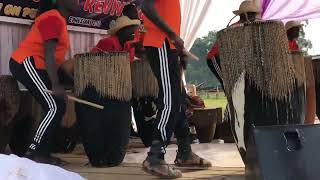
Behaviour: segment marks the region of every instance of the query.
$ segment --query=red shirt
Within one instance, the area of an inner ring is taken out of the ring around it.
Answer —
[[[207,59],[210,59],[210,61],[213,57],[218,56],[219,56],[219,47],[217,41],[213,46],[209,53],[208,52]]]
[[[125,47],[122,47],[119,40],[117,36],[112,36],[105,38],[99,41],[97,45],[90,51],[93,53],[101,52],[103,51],[110,52],[125,51],[129,52],[130,60],[133,60],[134,58],[134,48],[130,47],[132,46],[127,45],[128,43],[125,44]]]
[[[297,41],[295,40],[289,40],[288,44],[289,42],[289,49],[292,51],[299,51],[299,47]]]
[[[219,56],[219,47],[217,42],[215,42],[212,48],[209,52],[207,56],[208,57],[206,58],[211,60],[213,57],[218,56]],[[240,23],[241,22],[237,22],[233,24],[232,23],[231,27],[235,27],[239,25]]]
[[[96,53],[96,52],[109,51],[109,52],[116,51],[123,51],[124,49],[121,45],[117,36],[111,36],[100,40],[96,46],[91,50],[91,52]]]
[[[28,57],[32,56],[35,61],[35,65],[37,69],[45,69],[46,63],[45,64],[44,45],[45,41],[53,39],[57,39],[57,44],[55,52],[55,58],[58,65],[62,64],[65,58],[65,55],[69,48],[69,38],[68,34],[66,21],[64,17],[56,10],[51,10],[42,14],[36,18],[34,24],[24,40],[20,44],[18,48],[12,55],[12,59],[21,64],[22,64],[24,60]]]

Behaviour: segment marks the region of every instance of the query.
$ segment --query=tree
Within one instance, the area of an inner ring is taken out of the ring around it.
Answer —
[[[197,85],[204,82],[204,87],[215,87],[219,85],[218,81],[210,70],[207,66],[206,59],[208,53],[211,49],[214,42],[216,41],[217,37],[217,32],[215,31],[210,31],[207,36],[201,38],[197,38],[191,49],[191,52],[198,56],[200,60],[198,61],[190,61],[188,65],[188,67],[186,71],[186,80],[189,84],[193,84]]]
[[[299,46],[303,52],[304,51],[307,55],[308,50],[312,49],[313,45],[312,47],[312,42],[308,39],[306,39],[306,34],[303,28],[300,32],[300,37],[299,35],[298,42]]]

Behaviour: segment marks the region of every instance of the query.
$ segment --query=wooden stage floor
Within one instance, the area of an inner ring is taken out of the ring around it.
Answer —
[[[89,162],[83,151],[81,145],[71,154],[59,154],[58,156],[69,163],[62,168],[78,173],[89,180],[136,180],[159,179],[142,171],[141,166],[142,161],[145,159],[147,148],[131,147],[128,151],[123,164],[117,167],[111,168],[94,168],[86,164]],[[181,169],[183,172],[183,179],[201,179],[224,180],[244,180],[244,167],[237,150],[234,144],[210,144],[193,145],[193,149],[196,154],[209,160],[212,162],[214,167],[205,170],[201,169],[192,169],[194,170]],[[168,163],[173,163],[177,146],[172,145],[167,148],[167,152],[166,159]]]

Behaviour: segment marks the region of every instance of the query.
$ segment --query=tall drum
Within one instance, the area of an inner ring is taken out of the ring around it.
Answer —
[[[312,57],[308,56],[304,58],[305,69],[306,79],[306,112],[305,123],[308,124],[314,124],[315,120],[316,112],[316,90],[315,79],[312,61]]]
[[[137,126],[138,134],[145,146],[150,146],[152,142],[156,116],[157,111],[156,106],[156,102],[158,95],[159,88],[157,80],[153,73],[148,60],[143,58],[142,60],[136,61],[131,62],[132,91],[133,98],[132,99],[132,105],[134,114],[134,118]]]
[[[308,83],[306,81],[307,76],[306,69],[309,66],[305,64],[305,58],[302,52],[292,52],[291,51],[289,60],[293,62],[294,66],[295,86],[294,90],[291,94],[291,100],[289,104],[292,109],[293,117],[296,118],[296,121],[289,122],[284,124],[300,124],[304,122],[306,118],[307,112],[306,104],[307,102],[307,98],[306,100],[307,95],[306,91],[306,87]]]
[[[281,22],[273,21],[268,21],[264,22],[254,22],[223,30],[218,33],[218,41],[220,49],[220,53],[222,73],[227,98],[230,105],[231,127],[235,137],[239,150],[244,161],[247,162],[246,152],[249,143],[249,139],[252,126],[265,126],[283,124],[298,124],[303,122],[304,118],[304,68],[301,68],[301,72],[296,71],[294,63],[295,55],[290,55],[284,26]]]
[[[130,133],[131,117],[131,104],[132,90],[130,64],[127,53],[123,52],[109,52],[111,53],[85,54],[80,54],[75,56],[76,61],[75,72],[75,93],[81,98],[94,103],[104,106],[104,109],[98,109],[86,105],[76,104],[76,113],[80,128],[80,132],[85,149],[91,164],[99,167],[103,166],[108,167],[119,165],[122,161],[125,155]]]
[[[158,95],[159,88],[158,87],[158,83],[156,78],[153,73],[148,60],[144,59],[140,60],[131,62],[131,70],[132,88],[133,94],[132,92],[133,98],[134,98],[138,99],[142,97],[152,97],[156,98]]]
[[[20,94],[17,82],[12,76],[6,75],[1,75],[0,78],[0,132],[0,153],[4,153],[5,148],[7,144],[9,144],[13,128],[16,122],[15,117],[17,112],[18,112],[20,105]]]
[[[316,56],[313,56],[312,59],[312,63],[314,75],[315,84],[316,98],[316,113],[319,118],[320,116],[320,55]]]

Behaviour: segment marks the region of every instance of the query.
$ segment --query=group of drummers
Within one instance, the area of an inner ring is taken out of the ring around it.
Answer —
[[[76,103],[75,109],[83,144],[91,165],[97,167],[108,167],[117,166],[123,161],[128,143],[131,129],[131,106],[136,112],[140,109],[152,109],[143,117],[150,117],[154,119],[151,124],[152,130],[149,134],[150,142],[146,143],[151,147],[147,157],[142,166],[144,171],[157,176],[171,178],[178,178],[183,175],[179,170],[166,163],[164,156],[173,134],[177,139],[178,150],[175,162],[176,166],[191,166],[210,167],[211,163],[192,152],[189,126],[187,121],[185,99],[186,94],[181,78],[188,57],[185,50],[183,41],[180,37],[181,13],[179,0],[165,0],[143,1],[142,8],[143,16],[141,20],[134,4],[125,5],[123,15],[115,20],[109,27],[108,36],[100,40],[90,53],[76,55],[72,60],[64,61],[65,56],[70,46],[67,29],[66,18],[78,5],[78,0],[41,0],[38,15],[29,33],[12,55],[10,62],[10,70],[15,79],[24,85],[42,107],[45,113],[31,144],[24,156],[38,162],[58,165],[62,163],[59,158],[51,156],[52,148],[52,139],[57,134],[56,130],[66,111],[66,93],[62,82],[66,79],[74,80],[74,93],[81,99],[101,105],[103,109],[92,107],[86,104]],[[244,23],[255,22],[261,10],[251,1],[245,1],[234,14],[240,16],[240,20],[228,28],[240,26]],[[207,62],[210,69],[225,89],[225,80],[222,75],[219,44],[215,43],[208,55]],[[299,51],[297,40],[301,24],[294,22],[287,22],[286,28],[291,51]],[[132,67],[141,67],[147,64],[146,69],[142,69],[142,75],[134,82]],[[136,83],[145,89],[153,87],[152,93],[142,94],[133,89]],[[146,118],[142,119],[146,122],[151,119]]]

